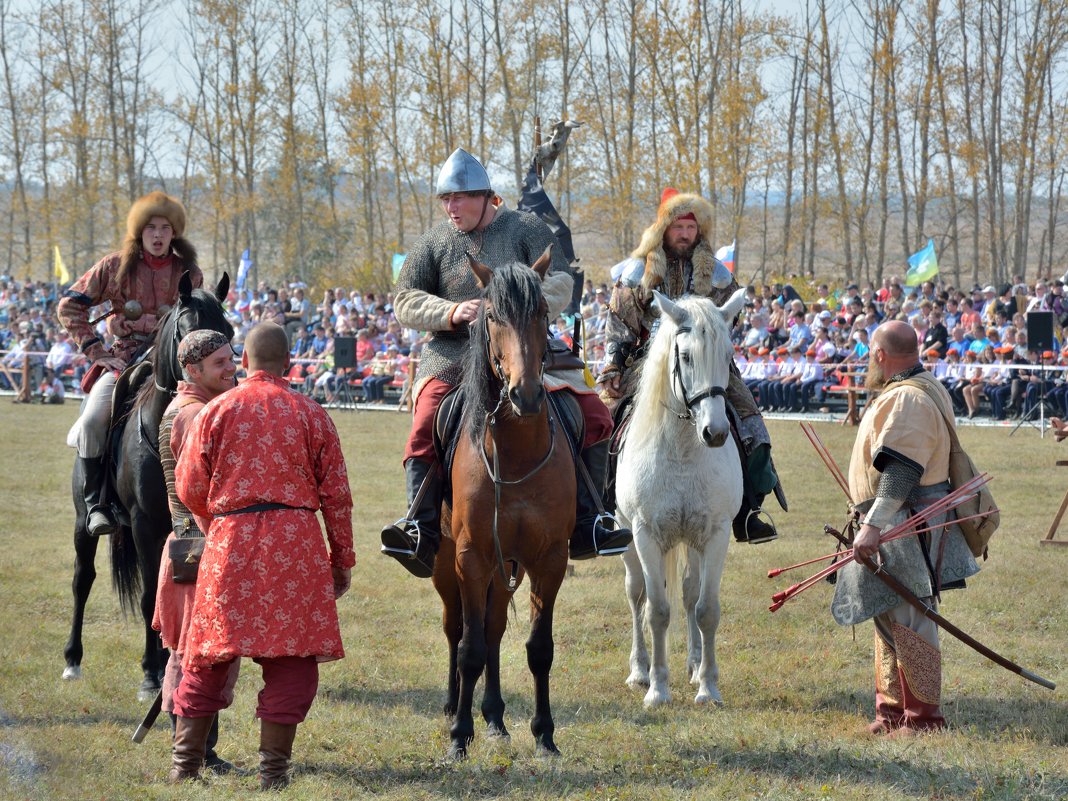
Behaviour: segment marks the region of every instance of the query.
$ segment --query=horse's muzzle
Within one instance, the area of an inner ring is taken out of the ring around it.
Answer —
[[[700,431],[702,440],[706,446],[713,448],[722,447],[726,441],[730,429],[721,428],[717,426],[703,426]]]
[[[508,397],[517,416],[524,416],[538,414],[541,410],[545,400],[545,391],[543,385],[539,382],[526,382],[509,388]]]

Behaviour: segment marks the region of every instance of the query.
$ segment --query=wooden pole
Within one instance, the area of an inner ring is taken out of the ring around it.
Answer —
[[[534,144],[535,150],[542,145],[542,141],[541,122],[540,115],[536,115],[534,123]],[[535,157],[535,163],[536,173],[540,181],[543,178],[540,164]]]

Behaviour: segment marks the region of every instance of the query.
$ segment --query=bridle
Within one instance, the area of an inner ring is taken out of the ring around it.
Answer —
[[[726,397],[726,388],[719,385],[713,385],[690,397],[687,392],[681,373],[680,364],[681,360],[678,342],[678,336],[693,331],[689,326],[678,327],[673,344],[674,350],[674,362],[672,370],[672,382],[678,386],[685,409],[683,413],[671,411],[680,419],[688,422],[696,427],[696,421],[693,414],[693,408],[707,398]]]
[[[490,434],[489,440],[492,445],[492,464],[487,456],[485,447],[479,447],[479,452],[486,470],[494,485],[494,509],[492,531],[498,567],[502,578],[509,592],[513,592],[517,585],[517,569],[514,565],[510,578],[506,572],[499,536],[498,524],[501,490],[502,486],[518,486],[532,478],[548,464],[554,455],[556,442],[556,427],[549,400],[545,400],[549,432],[549,444],[546,454],[533,468],[520,478],[512,480],[503,479],[500,470],[499,452],[496,430],[498,414],[508,401],[507,392],[508,383],[499,360],[492,354],[489,326],[489,313],[487,309],[483,314],[486,354],[487,360],[491,367],[491,371],[501,387],[497,403],[493,410],[486,413],[485,422]],[[548,347],[543,353],[539,379],[543,381]]]
[[[485,358],[490,365],[493,376],[501,385],[501,397],[494,413],[499,410],[506,395],[508,381],[500,362],[493,353],[491,347],[491,339],[489,326],[491,310],[487,309],[483,315],[483,330],[485,345]],[[539,381],[543,381],[548,357],[548,346],[543,351],[539,376]],[[548,331],[548,315],[545,315],[546,329]]]
[[[182,313],[191,311],[182,306],[180,294],[173,307],[169,308],[167,313],[173,315],[174,320],[171,346],[176,355],[182,337],[180,324]],[[160,384],[158,375],[154,371],[153,375],[153,379],[156,389],[173,397],[176,393],[176,389],[169,389]]]

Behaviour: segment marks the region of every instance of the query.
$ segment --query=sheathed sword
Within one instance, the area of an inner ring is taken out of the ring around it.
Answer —
[[[930,620],[963,643],[1002,667],[1028,680],[1052,690],[1056,688],[1055,683],[1013,662],[972,637],[953,624],[913,593],[881,565],[870,558],[857,555],[856,559],[871,571],[874,575],[903,600]],[[843,475],[828,451],[811,426],[806,427],[802,423],[802,428],[820,455],[825,464],[848,497],[848,487],[842,480]],[[823,529],[849,548],[853,546],[843,534],[829,525],[825,525]]]
[[[161,688],[141,723],[138,725],[132,737],[132,742],[140,744],[154,724],[162,709],[163,692]]]

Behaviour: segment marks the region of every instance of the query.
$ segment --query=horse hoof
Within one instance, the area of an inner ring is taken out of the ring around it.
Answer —
[[[510,734],[503,725],[488,725],[486,734],[487,738],[500,744],[506,744],[510,742]]]
[[[714,707],[718,708],[723,706],[723,701],[721,697],[707,692],[699,692],[695,698],[695,704],[702,705],[708,704]]]
[[[536,757],[542,759],[552,759],[560,757],[561,753],[554,743],[550,741],[538,743],[536,750]]]
[[[70,665],[65,668],[62,674],[62,679],[68,681],[80,680],[82,677],[82,671],[80,665]]]
[[[626,685],[633,689],[641,689],[648,688],[650,684],[648,674],[635,671],[626,679]]]
[[[143,703],[153,701],[159,692],[159,688],[151,689],[142,687],[138,691],[137,698],[138,702]]]
[[[671,699],[671,692],[658,692],[651,689],[646,695],[644,701],[645,708],[652,708],[670,703]]]
[[[454,762],[466,761],[468,754],[466,746],[460,745],[453,743],[449,748],[446,759],[449,761]]]

